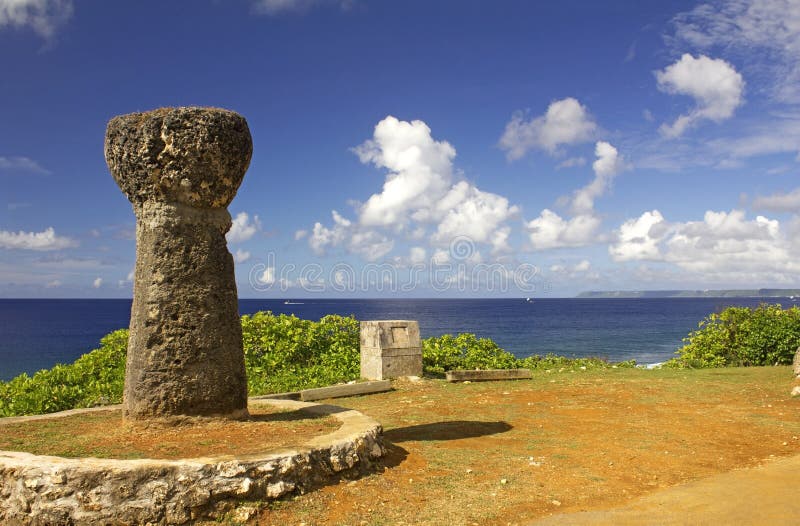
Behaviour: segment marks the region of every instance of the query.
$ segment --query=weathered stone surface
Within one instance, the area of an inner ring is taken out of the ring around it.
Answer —
[[[302,410],[321,415],[331,415],[342,423],[339,429],[329,434],[312,439],[299,449],[233,459],[229,457],[179,460],[154,460],[72,459],[31,455],[26,453],[0,451],[0,524],[40,525],[61,524],[186,524],[205,517],[213,518],[229,510],[235,502],[272,500],[295,490],[304,491],[322,484],[336,473],[365,471],[384,454],[381,424],[358,412],[334,406],[283,401],[259,401],[289,410]]]
[[[232,222],[226,207],[234,197],[250,161],[253,146],[245,118],[231,111],[209,108],[165,108],[146,113],[119,116],[109,121],[105,146],[106,161],[115,180],[132,203],[137,219],[137,255],[123,406],[125,418],[140,419],[189,415],[240,417],[247,413],[246,380],[233,260],[224,237]]]
[[[500,370],[452,370],[446,372],[446,378],[448,382],[467,381],[494,381],[505,380],[528,379],[532,378],[532,372],[528,369],[504,369]]]
[[[796,377],[800,377],[800,348],[799,346],[794,357],[793,362],[793,370],[794,374]]]
[[[360,329],[361,377],[371,380],[379,380],[409,376],[422,376],[422,354],[418,322],[406,320],[381,320],[379,321],[361,321]]]
[[[301,400],[306,401],[322,400],[329,398],[343,397],[383,392],[388,391],[392,389],[391,382],[387,380],[365,382],[330,386],[304,390],[300,391]]]

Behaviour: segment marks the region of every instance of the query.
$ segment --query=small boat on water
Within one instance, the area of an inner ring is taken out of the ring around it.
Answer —
[[[528,297],[526,299],[525,297],[525,302],[528,303],[532,303],[535,301],[532,298]]]
[[[286,305],[300,305],[305,304],[302,302],[294,302],[290,300],[287,300],[283,303]]]

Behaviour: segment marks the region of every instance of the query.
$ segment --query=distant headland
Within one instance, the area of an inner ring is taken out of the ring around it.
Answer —
[[[784,298],[795,297],[800,298],[800,289],[763,289],[732,289],[710,290],[669,290],[631,291],[586,291],[578,294],[576,298],[701,298],[739,298],[743,297],[758,298]]]

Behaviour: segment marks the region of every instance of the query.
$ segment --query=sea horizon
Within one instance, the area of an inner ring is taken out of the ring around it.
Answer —
[[[705,316],[730,305],[755,306],[765,301],[786,305],[790,298],[581,298],[535,297],[531,303],[520,297],[504,298],[312,298],[295,296],[276,298],[239,298],[239,311],[241,315],[262,311],[294,315],[304,319],[317,320],[328,314],[352,315],[359,319],[410,319],[419,321],[422,338],[466,332],[494,340],[499,346],[519,357],[554,354],[570,357],[600,357],[613,362],[635,360],[641,364],[659,363],[671,358],[687,336]],[[132,298],[0,298],[0,380],[6,381],[21,373],[31,374],[59,363],[70,363],[80,356],[98,347],[101,337],[115,330],[129,327]]]

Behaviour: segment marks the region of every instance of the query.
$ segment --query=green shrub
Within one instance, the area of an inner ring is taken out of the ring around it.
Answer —
[[[253,395],[291,391],[334,384],[358,379],[360,374],[359,325],[355,318],[330,315],[315,322],[288,315],[274,315],[269,311],[242,317],[243,341],[249,393]],[[84,355],[70,365],[58,365],[30,376],[22,374],[8,382],[0,382],[0,417],[53,412],[74,408],[119,403],[122,399],[128,330],[118,330],[102,338],[100,348]],[[440,375],[450,369],[497,369],[522,367],[536,369],[584,367],[588,368],[607,367],[608,363],[599,359],[571,359],[549,355],[545,357],[534,356],[520,360],[500,347],[491,340],[466,333],[428,338],[422,341],[423,362],[425,374]]]
[[[82,356],[70,365],[57,365],[51,369],[39,371],[32,376],[25,374],[20,375],[8,382],[0,382],[0,416],[46,413],[69,409],[117,403],[121,402],[124,381],[125,359],[128,335],[128,330],[119,330],[102,337],[100,348]]]
[[[669,367],[690,368],[736,366],[782,365],[791,364],[796,350],[800,344],[800,309],[796,306],[785,310],[779,305],[763,304],[756,308],[738,307],[729,307],[718,313],[713,313],[700,322],[697,329],[684,338],[685,345],[677,351],[678,356],[664,364]]]
[[[335,315],[324,316],[318,323],[300,319],[292,315],[275,315],[270,312],[259,312],[242,318],[244,351],[250,394],[254,395],[316,387],[357,379],[360,373],[359,336],[359,325],[355,318]]]
[[[593,357],[579,358],[569,358],[552,354],[548,354],[544,356],[533,355],[520,360],[520,367],[536,370],[549,370],[568,369],[573,370],[577,368],[592,369],[602,369],[614,366],[621,368],[629,368],[636,367],[636,360],[631,360],[613,364],[602,358]]]
[[[518,367],[518,358],[499,347],[494,341],[486,338],[478,338],[472,333],[463,333],[456,336],[447,334],[439,337],[431,337],[422,341],[423,366],[425,373],[440,374],[453,369],[504,369]]]

